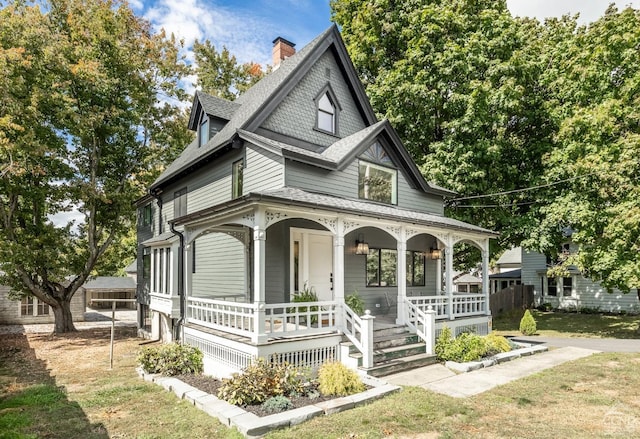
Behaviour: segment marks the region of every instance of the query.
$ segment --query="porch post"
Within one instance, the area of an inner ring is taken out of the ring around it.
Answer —
[[[266,341],[265,309],[266,298],[265,281],[266,236],[265,219],[264,209],[258,208],[255,213],[255,218],[253,234],[254,255],[253,266],[254,274],[253,278],[254,286],[254,304],[257,308],[254,332],[252,339],[253,343],[258,343]]]
[[[482,285],[483,293],[485,301],[485,314],[489,316],[491,315],[490,302],[490,295],[489,272],[489,240],[485,239],[483,243],[482,256]]]
[[[406,266],[406,247],[407,249],[404,226],[401,226],[400,235],[397,242],[397,259],[398,263],[397,270],[397,292],[396,315],[397,313],[396,323],[400,325],[404,325],[406,321],[404,302],[405,302],[407,293],[406,282],[407,275]]]
[[[342,306],[344,303],[345,294],[344,287],[344,233],[343,219],[338,217],[336,228],[336,234],[333,241],[333,253],[334,251],[333,260],[333,296],[338,305],[335,317],[337,327],[341,328],[343,324],[342,319]]]
[[[453,247],[454,247],[452,243],[447,243],[445,249],[445,285],[448,304],[448,312],[450,321],[455,319],[453,303],[453,281],[452,277],[453,265]]]
[[[192,247],[194,244],[190,239],[189,233],[185,231],[185,243],[183,251],[184,263],[183,271],[184,285],[183,298],[185,306],[184,314],[185,323],[189,318],[191,316],[190,311],[189,299],[192,294],[191,288],[192,284],[192,280],[193,254]]]

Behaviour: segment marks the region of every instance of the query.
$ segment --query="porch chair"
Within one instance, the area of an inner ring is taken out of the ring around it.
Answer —
[[[394,296],[390,296],[388,292],[384,292],[385,301],[387,306],[384,312],[385,317],[389,313],[392,308],[396,308],[397,302],[397,298]]]

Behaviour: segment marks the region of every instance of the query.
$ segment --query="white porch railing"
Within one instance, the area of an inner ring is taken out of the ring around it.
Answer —
[[[337,310],[337,302],[333,301],[322,301],[320,302],[300,302],[290,303],[268,304],[264,305],[265,313],[265,333],[274,336],[307,335],[336,330],[337,326],[336,316]]]
[[[424,311],[407,299],[404,304],[406,308],[406,314],[407,318],[406,322],[408,327],[418,335],[426,344],[426,354],[434,354],[435,326],[435,319],[436,313],[429,304],[426,311]]]
[[[236,334],[242,336],[251,337],[255,330],[256,326],[255,317],[257,314],[257,306],[252,303],[243,303],[204,298],[190,297],[187,300],[187,322],[194,323],[206,327]]]
[[[337,302],[333,301],[268,304],[263,305],[265,322],[264,333],[258,333],[260,313],[258,304],[235,302],[206,298],[188,297],[187,321],[196,324],[213,329],[219,330],[246,337],[256,340],[271,336],[299,336],[333,331],[337,331]]]
[[[369,311],[362,317],[358,316],[346,303],[343,306],[343,333],[363,355],[363,367],[368,368],[373,366],[373,322],[375,317],[370,315]]]
[[[452,308],[454,318],[484,315],[486,314],[487,306],[484,294],[454,294],[450,304],[448,296],[411,296],[407,297],[407,301],[425,313],[429,306],[435,313],[435,319],[445,319],[449,318],[449,309]]]

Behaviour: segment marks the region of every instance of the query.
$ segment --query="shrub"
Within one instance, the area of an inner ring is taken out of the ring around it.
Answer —
[[[360,295],[355,290],[353,293],[345,297],[345,301],[346,305],[350,307],[358,316],[364,315],[364,301]]]
[[[524,335],[532,335],[536,333],[537,329],[536,323],[530,311],[526,310],[520,322],[520,327],[519,325],[520,332]]]
[[[446,325],[441,330],[441,331],[436,341],[435,350],[436,357],[441,360],[445,361],[446,352],[450,351],[450,347],[453,342],[451,331]]]
[[[290,399],[282,395],[278,395],[268,399],[262,404],[262,408],[269,413],[276,413],[286,411],[292,409],[293,405]]]
[[[319,389],[321,393],[328,396],[332,395],[341,396],[345,396],[361,392],[365,390],[365,386],[356,372],[348,368],[343,364],[339,362],[329,362],[322,365],[318,372]]]
[[[504,352],[507,352],[511,350],[511,346],[506,338],[502,336],[497,335],[494,333],[490,333],[489,335],[485,336],[485,340],[487,349],[485,355],[489,356]]]
[[[158,373],[169,376],[185,374],[200,374],[203,370],[203,354],[197,347],[182,344],[173,343],[157,346],[143,348],[137,357],[137,361],[146,372],[151,373]]]
[[[243,406],[262,403],[273,396],[290,396],[294,394],[303,394],[307,380],[306,374],[300,369],[287,363],[268,362],[260,358],[246,368],[239,374],[234,374],[231,379],[224,379],[222,385],[218,391],[218,397],[232,404]]]

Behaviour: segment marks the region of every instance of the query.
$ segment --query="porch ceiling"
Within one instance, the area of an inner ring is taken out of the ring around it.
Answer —
[[[432,227],[436,227],[480,234],[490,237],[498,236],[498,233],[480,227],[447,217],[404,209],[389,205],[380,204],[310,192],[295,188],[284,188],[249,194],[239,199],[186,215],[175,220],[175,225],[183,225],[214,217],[226,213],[227,209],[236,209],[240,207],[264,203],[271,203],[283,205],[317,209],[368,217],[374,219],[384,219]]]

